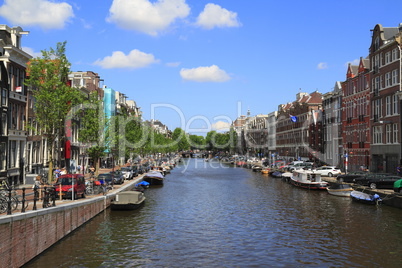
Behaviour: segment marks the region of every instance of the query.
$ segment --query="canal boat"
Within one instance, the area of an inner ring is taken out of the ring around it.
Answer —
[[[252,168],[252,171],[256,172],[260,172],[262,169],[262,167],[258,165],[252,165],[251,170]]]
[[[315,171],[306,170],[300,169],[302,170],[295,170],[292,174],[290,181],[291,184],[297,187],[312,190],[325,190],[328,186],[328,182],[322,181],[321,176],[320,174],[316,173],[313,172]]]
[[[145,181],[142,181],[136,184],[135,185],[133,189],[134,191],[138,191],[143,192],[147,189],[148,189],[150,184],[149,183]]]
[[[365,193],[358,191],[353,191],[349,194],[353,201],[354,201],[366,204],[374,205],[378,204],[382,201],[379,195],[377,194],[372,195],[372,194]]]
[[[353,191],[353,189],[349,184],[337,183],[331,183],[327,188],[328,193],[332,195],[343,197],[349,197],[351,192]]]
[[[282,178],[282,175],[283,173],[277,170],[276,171],[270,172],[270,176],[276,178]]]
[[[151,185],[163,185],[164,181],[164,177],[162,173],[158,171],[152,170],[151,171],[147,173],[143,176],[143,180],[147,182]]]
[[[281,177],[283,181],[287,183],[291,183],[291,181],[292,173],[288,172],[283,172],[285,173],[282,173]]]
[[[146,198],[145,197],[144,193],[137,191],[123,191],[118,193],[117,193],[115,197],[111,202],[111,209],[114,210],[134,210],[140,208],[144,203]]]
[[[261,171],[262,174],[269,174],[270,170],[270,168],[263,168]]]

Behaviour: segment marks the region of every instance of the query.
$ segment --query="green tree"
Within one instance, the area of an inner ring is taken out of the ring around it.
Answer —
[[[31,88],[35,101],[35,105],[34,109],[38,125],[41,133],[46,137],[49,159],[49,178],[52,178],[52,174],[54,157],[53,153],[56,151],[60,152],[61,142],[66,116],[72,106],[80,100],[80,94],[77,90],[72,88],[67,84],[70,65],[65,54],[65,50],[66,42],[58,43],[56,49],[50,48],[50,51],[42,50],[42,57],[35,58],[30,60],[27,65],[27,78],[24,84]]]
[[[190,144],[187,138],[187,133],[186,135],[185,131],[180,128],[176,128],[173,132],[172,135],[172,139],[174,143],[177,143],[177,150],[180,151],[184,151],[189,149],[190,148]]]
[[[105,156],[106,146],[108,135],[107,131],[108,125],[103,111],[102,100],[99,99],[98,93],[95,91],[90,93],[88,99],[84,100],[82,104],[77,107],[79,112],[74,114],[80,126],[79,131],[78,140],[86,150],[86,154],[94,161],[96,168],[96,176],[99,172],[99,159]]]

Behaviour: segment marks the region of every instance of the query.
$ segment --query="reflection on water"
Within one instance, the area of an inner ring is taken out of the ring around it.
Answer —
[[[140,210],[129,212],[106,211],[27,265],[27,267],[263,267],[402,267],[402,210],[383,206],[378,207],[355,203],[348,198],[336,197],[320,191],[310,191],[296,188],[280,180],[245,169],[224,167],[215,162],[204,162],[200,159],[191,159],[176,168],[167,176],[164,186],[151,188],[146,191],[146,204]]]

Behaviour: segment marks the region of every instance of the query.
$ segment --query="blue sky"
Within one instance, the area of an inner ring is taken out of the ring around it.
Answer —
[[[98,73],[104,80],[105,85],[125,94],[140,106],[145,120],[158,119],[173,131],[177,126],[199,135],[214,128],[225,126],[250,109],[251,115],[266,114],[277,110],[278,105],[293,101],[299,91],[310,93],[316,90],[322,93],[332,91],[336,81],[345,81],[347,64],[367,56],[371,40],[371,31],[377,23],[387,27],[397,27],[402,21],[402,0],[375,1],[371,0],[303,1],[295,0],[289,1],[251,0],[247,1],[219,0],[161,0],[157,1],[139,0],[51,0],[2,0],[0,4],[0,24],[19,26],[30,33],[22,39],[23,49],[34,56],[40,55],[40,51],[55,47],[58,42],[67,41],[67,56],[72,65],[71,71],[92,71]]]

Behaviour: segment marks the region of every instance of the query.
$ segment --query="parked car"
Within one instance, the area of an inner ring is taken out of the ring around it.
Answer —
[[[323,167],[319,167],[315,169],[314,168],[314,172],[319,174],[323,176],[326,176],[331,177],[336,176],[340,174],[341,174],[341,170],[337,168],[334,166],[321,166]]]
[[[56,181],[54,185],[56,189],[56,195],[58,198],[61,194],[63,198],[68,198],[72,199],[74,193],[74,199],[78,198],[78,195],[85,199],[85,189],[86,191],[85,179],[83,175],[81,174],[64,174],[66,175],[61,175]]]
[[[301,162],[303,163],[298,163],[293,165],[289,165],[288,168],[289,171],[292,172],[295,170],[300,169],[312,169],[313,167],[313,163],[311,162]]]
[[[402,179],[402,177],[400,176],[393,175],[391,176],[379,177],[375,177],[371,179],[368,180],[367,185],[372,189],[393,189],[394,187],[394,183],[397,181]]]
[[[131,168],[133,175],[133,177],[137,177],[139,174],[138,167],[135,165],[134,164]]]
[[[398,179],[400,180],[395,181],[393,187],[394,192],[401,193],[402,195],[402,179]]]
[[[123,184],[125,178],[123,174],[120,170],[115,170],[117,171],[111,172],[111,173],[113,177],[113,184]]]
[[[364,186],[368,186],[368,182],[371,180],[382,177],[390,176],[393,174],[387,173],[370,173],[365,175],[354,179],[354,183]]]
[[[101,182],[101,183],[112,184],[113,181],[113,177],[111,173],[101,173],[103,174],[99,174],[97,180]]]
[[[361,171],[358,171],[354,172],[350,172],[346,174],[342,174],[337,176],[337,181],[340,182],[353,183],[355,179],[363,176],[369,173],[367,172]]]
[[[131,180],[133,177],[133,172],[131,168],[129,167],[123,167],[120,169],[122,174],[124,177],[124,179],[129,180]]]

